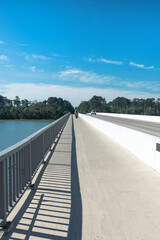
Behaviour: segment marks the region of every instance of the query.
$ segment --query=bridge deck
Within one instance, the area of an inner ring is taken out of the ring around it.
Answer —
[[[51,239],[60,240],[93,240],[97,239],[104,240],[152,240],[159,239],[160,233],[159,221],[160,217],[160,175],[135,157],[81,119],[74,119],[74,126],[73,128],[71,116],[49,160],[41,169],[39,176],[36,181],[36,185],[34,190],[28,190],[21,202],[21,209],[14,218],[14,211],[9,219],[14,221],[15,225],[10,232],[3,235],[1,239],[23,239],[36,240],[43,239],[47,240]]]
[[[95,129],[81,119],[77,119],[75,123],[76,147],[80,186],[82,199],[82,239],[91,240],[95,239],[112,240],[154,240],[160,238],[160,228],[159,224],[160,214],[160,174],[159,174],[132,155],[127,151]]]

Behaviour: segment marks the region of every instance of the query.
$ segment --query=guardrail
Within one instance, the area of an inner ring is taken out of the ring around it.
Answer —
[[[96,128],[115,141],[134,155],[138,158],[145,162],[148,165],[160,173],[160,138],[155,136],[138,131],[127,127],[121,126],[117,124],[105,121],[100,119],[94,118],[91,117],[83,114],[79,114],[82,119],[83,119]]]
[[[6,223],[6,218],[29,185],[30,186],[32,184],[32,180],[41,163],[42,163],[45,156],[47,154],[55,140],[58,134],[64,125],[67,121],[70,115],[70,112],[59,119],[26,138],[20,142],[5,150],[0,152],[0,226],[1,228],[5,227]]]
[[[127,114],[110,113],[102,113],[98,112],[97,115],[101,115],[113,117],[116,117],[128,119],[139,120],[144,121],[155,122],[159,123],[158,122],[160,123],[160,116],[143,115]]]

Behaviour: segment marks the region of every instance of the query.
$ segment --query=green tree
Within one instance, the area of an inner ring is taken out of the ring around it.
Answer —
[[[90,99],[89,103],[90,105],[90,111],[93,109],[97,111],[98,112],[103,112],[105,108],[106,104],[106,102],[105,98],[104,98],[100,96],[94,96]]]
[[[4,97],[1,95],[0,96],[0,108],[3,108],[5,105]]]
[[[17,96],[16,96],[13,102],[14,102],[14,106],[19,107],[20,107],[21,103],[20,98]]]
[[[104,98],[100,96],[95,96],[97,95],[93,96],[89,101],[82,101],[78,107],[78,111],[82,113],[88,113],[92,111],[90,110],[96,110],[98,112],[105,112],[109,110],[106,102],[105,98]]]
[[[30,104],[30,102],[26,99],[25,99],[21,101],[21,106],[24,108],[29,106]]]
[[[155,103],[156,108],[155,111],[156,113],[154,114],[159,116],[160,114],[160,98],[158,98]]]
[[[90,107],[89,102],[87,101],[82,101],[78,107],[77,110],[81,113],[89,113],[90,109],[89,111]]]
[[[120,113],[128,113],[129,111],[130,106],[131,104],[131,100],[128,99],[123,97],[118,97],[109,103],[109,107],[111,112]]]

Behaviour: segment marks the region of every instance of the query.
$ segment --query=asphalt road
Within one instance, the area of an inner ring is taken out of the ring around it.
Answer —
[[[104,116],[100,115],[93,115],[90,117],[93,117],[106,121],[120,125],[126,127],[130,128],[153,135],[159,137],[160,137],[160,123],[149,122],[145,121],[134,120],[121,118],[117,117]]]

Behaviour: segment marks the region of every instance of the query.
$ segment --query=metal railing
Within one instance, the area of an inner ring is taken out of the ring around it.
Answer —
[[[56,138],[58,134],[61,130],[71,114],[69,113],[45,127],[16,144],[11,147],[4,150],[0,152],[0,227],[4,227],[6,224],[6,218],[22,195],[27,188],[27,187],[31,185],[34,176],[38,168],[43,161],[45,156],[50,149]]]

